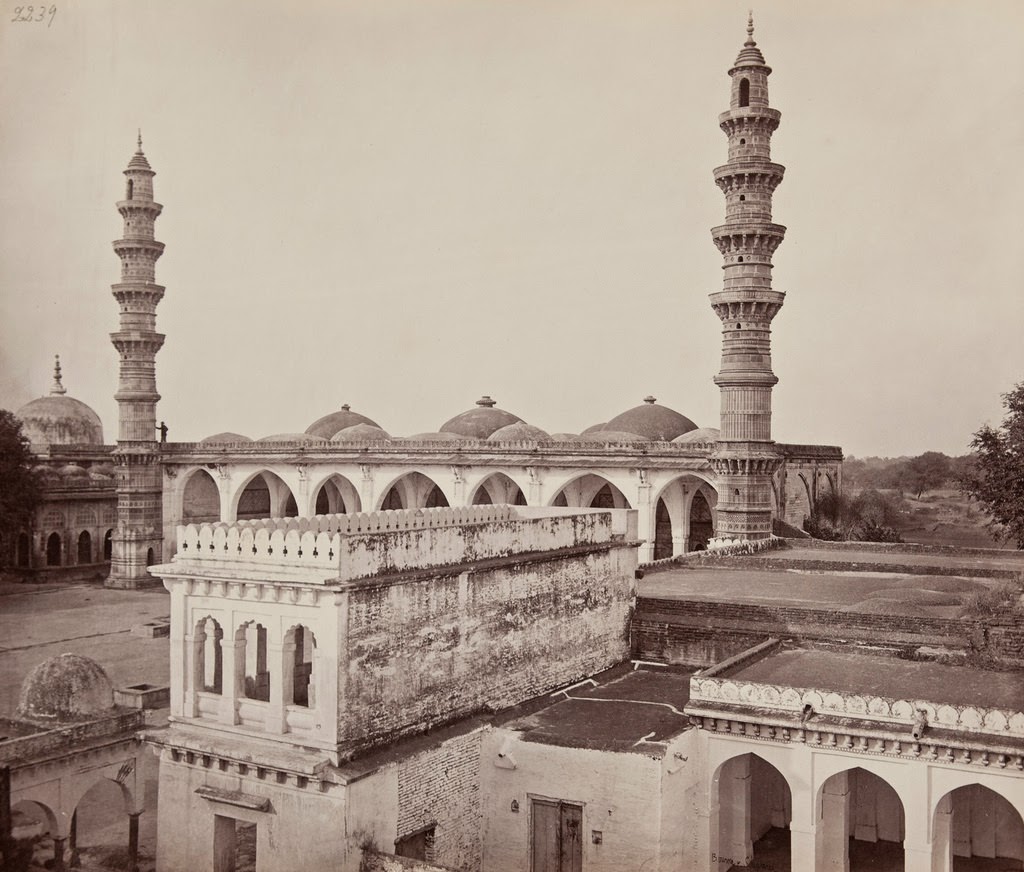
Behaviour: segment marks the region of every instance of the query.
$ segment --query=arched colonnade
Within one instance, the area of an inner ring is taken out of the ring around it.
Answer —
[[[515,505],[637,509],[642,563],[704,548],[715,532],[717,495],[710,473],[685,470],[581,469],[514,467],[490,467],[353,465],[338,467],[273,464],[234,464],[185,467],[165,476],[164,500],[165,540],[173,545],[176,525],[270,517],[309,517],[317,514],[504,503]]]

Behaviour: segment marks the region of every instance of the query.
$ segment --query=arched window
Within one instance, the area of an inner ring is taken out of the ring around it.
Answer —
[[[146,566],[152,566],[155,562],[155,556],[153,547],[147,550],[146,562]]]
[[[87,564],[92,563],[92,549],[91,536],[88,531],[82,531],[78,539],[77,552],[77,564]]]
[[[217,621],[211,617],[206,617],[199,622],[196,629],[196,639],[200,644],[198,651],[199,661],[196,668],[198,689],[208,693],[221,694],[223,690],[222,667],[222,644],[223,630]]]
[[[127,195],[126,199],[130,200],[133,199],[133,194],[134,184],[133,180],[129,179],[127,183]]]
[[[289,704],[311,708],[315,706],[314,682],[313,677],[313,654],[316,644],[314,634],[307,628],[301,625],[290,630],[285,639],[286,645],[293,644],[294,648],[292,695],[290,700],[285,700]]]
[[[60,535],[54,531],[48,538],[46,544],[46,566],[60,566],[62,554],[62,543]]]
[[[112,529],[108,529],[105,534],[103,545],[103,561],[110,561],[112,556]]]
[[[750,88],[750,84],[748,79],[744,78],[740,80],[739,91],[739,107],[745,107],[749,106]]]
[[[19,534],[17,542],[17,555],[16,560],[18,568],[28,568],[30,564],[30,540],[27,533],[23,532]]]

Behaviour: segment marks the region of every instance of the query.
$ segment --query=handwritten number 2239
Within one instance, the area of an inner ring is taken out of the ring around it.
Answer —
[[[49,15],[48,28],[51,24],[58,8],[54,5],[48,6],[30,6],[20,6],[14,8],[14,14],[11,21],[24,23],[33,22],[43,22]]]

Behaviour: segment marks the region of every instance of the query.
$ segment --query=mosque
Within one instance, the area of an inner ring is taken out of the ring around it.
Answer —
[[[550,433],[483,396],[470,409],[441,422],[427,422],[428,431],[400,438],[387,431],[387,409],[358,412],[345,405],[314,420],[304,431],[253,437],[221,432],[194,443],[168,443],[157,414],[156,356],[166,338],[157,331],[156,309],[166,290],[156,282],[155,266],[165,247],[155,237],[155,223],[163,207],[154,200],[154,172],[139,143],[125,170],[124,198],[117,203],[125,229],[113,246],[121,262],[120,280],[111,287],[120,311],[120,329],[110,336],[120,358],[117,443],[106,445],[101,421],[88,405],[67,395],[58,359],[51,392],[17,410],[47,480],[46,498],[33,530],[4,531],[8,564],[27,574],[81,579],[103,576],[110,587],[130,588],[152,583],[147,567],[175,553],[175,530],[180,523],[293,517],[490,504],[637,509],[641,564],[727,543],[758,539],[800,526],[822,493],[841,488],[842,451],[836,447],[777,443],[772,440],[770,326],[786,295],[772,287],[772,257],[786,230],[772,221],[772,197],[785,169],[771,160],[770,141],[781,114],[768,106],[767,71],[757,47],[745,47],[732,71],[751,67],[750,75],[734,76],[729,109],[718,120],[728,139],[728,160],[713,175],[726,200],[726,221],[711,231],[723,259],[723,286],[710,300],[722,324],[720,427],[701,426],[651,397],[605,422],[587,422],[579,434]]]
[[[723,258],[723,289],[711,296],[723,330],[720,428],[702,428],[652,398],[578,435],[549,434],[485,398],[430,432],[397,439],[368,417],[344,407],[313,422],[304,432],[255,439],[225,432],[190,445],[157,440],[155,356],[165,338],[155,330],[157,303],[154,174],[140,147],[129,163],[116,297],[121,307],[118,441],[106,447],[94,415],[65,396],[59,369],[52,394],[20,410],[42,463],[56,469],[44,527],[15,547],[42,571],[105,570],[110,587],[132,588],[160,579],[170,595],[169,722],[133,736],[159,752],[157,872],[325,869],[367,872],[580,872],[733,870],[968,872],[1024,868],[1024,630],[1017,624],[937,613],[940,589],[921,591],[936,563],[959,585],[987,561],[988,580],[1012,577],[1024,564],[1016,556],[926,554],[879,544],[867,569],[840,544],[809,543],[802,559],[769,556],[826,489],[841,489],[841,451],[834,447],[778,444],[771,439],[770,325],[785,296],[772,288],[771,258],[785,231],[771,220],[771,197],[784,169],[770,160],[770,140],[781,114],[768,104],[768,68],[750,24],[730,75],[729,107],[718,120],[728,139],[728,160],[714,175],[726,198],[726,221],[711,232]],[[13,800],[58,804],[24,764],[12,784]],[[848,591],[877,589],[901,572],[912,576],[898,598],[857,603]],[[50,823],[56,870],[73,833],[74,806],[64,798],[68,813]],[[15,741],[41,744],[72,721],[44,731],[25,720]],[[103,685],[102,703],[85,707],[97,725],[117,716]],[[137,746],[125,741],[101,762],[123,767]],[[642,565],[668,582],[637,594]],[[27,702],[44,682],[30,677],[22,696]],[[128,815],[142,813],[128,784]],[[99,525],[75,526],[90,509]],[[25,703],[23,716],[52,714]],[[776,576],[752,585],[752,570]]]

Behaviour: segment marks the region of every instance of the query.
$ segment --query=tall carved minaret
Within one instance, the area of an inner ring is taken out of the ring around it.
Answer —
[[[118,444],[113,456],[117,474],[118,518],[113,538],[111,570],[107,587],[130,588],[153,583],[146,566],[161,560],[162,532],[162,476],[156,430],[156,405],[160,398],[156,390],[155,357],[166,337],[156,331],[156,308],[165,290],[155,282],[155,265],[165,246],[154,239],[154,224],[163,207],[153,200],[153,171],[143,153],[140,133],[137,150],[124,172],[127,179],[125,197],[116,205],[125,222],[123,236],[112,244],[121,261],[121,281],[111,286],[120,308],[120,329],[110,337],[120,357],[119,386],[115,397],[119,406]]]
[[[780,122],[781,113],[769,107],[768,78],[771,72],[753,38],[752,15],[747,24],[748,37],[729,73],[732,81],[729,110],[719,116],[720,126],[728,138],[728,162],[714,170],[715,181],[726,196],[726,224],[712,228],[713,240],[723,256],[723,290],[710,295],[712,307],[723,323],[722,367],[714,380],[721,390],[721,438],[710,460],[719,478],[717,540],[755,540],[771,535],[772,475],[780,461],[771,437],[771,395],[777,380],[771,369],[770,325],[783,303],[784,293],[772,289],[772,255],[784,237],[785,228],[772,222],[772,194],[783,178],[784,167],[770,160],[770,138]]]

